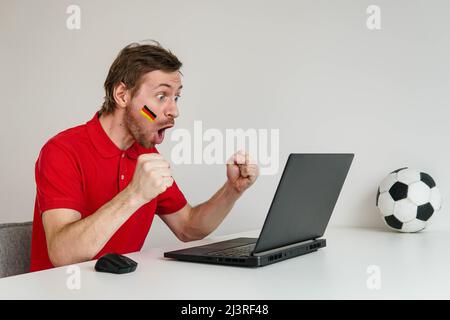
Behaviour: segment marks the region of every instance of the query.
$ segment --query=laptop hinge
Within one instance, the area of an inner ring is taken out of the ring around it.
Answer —
[[[254,256],[261,256],[270,254],[281,251],[281,250],[285,250],[298,246],[302,244],[312,243],[316,241],[315,237],[314,239],[305,241],[299,242],[281,247],[276,248],[257,253],[253,252],[252,253],[251,255]]]

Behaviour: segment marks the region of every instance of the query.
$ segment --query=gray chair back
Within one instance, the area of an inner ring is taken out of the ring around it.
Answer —
[[[12,223],[0,224],[0,278],[24,273],[29,272],[30,262],[31,237],[32,229],[32,222],[26,222],[22,223]]]

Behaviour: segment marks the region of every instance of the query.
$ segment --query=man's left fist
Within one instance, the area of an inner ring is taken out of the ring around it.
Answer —
[[[227,174],[228,182],[238,193],[242,193],[244,191],[254,183],[257,178],[259,174],[259,168],[255,161],[250,158],[248,153],[240,151],[237,151],[227,162]]]

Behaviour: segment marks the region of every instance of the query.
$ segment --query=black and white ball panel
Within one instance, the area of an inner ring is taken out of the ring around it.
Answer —
[[[416,170],[405,167],[396,170],[390,173],[381,183],[377,191],[376,200],[376,205],[380,210],[385,222],[389,227],[406,232],[413,232],[422,230],[435,211],[439,210],[441,205],[441,195],[434,181],[430,175]]]

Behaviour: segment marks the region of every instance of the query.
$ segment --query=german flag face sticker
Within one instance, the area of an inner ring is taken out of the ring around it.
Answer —
[[[157,117],[155,113],[150,110],[145,104],[140,111],[140,112],[145,118],[151,122],[153,122],[156,118]]]

